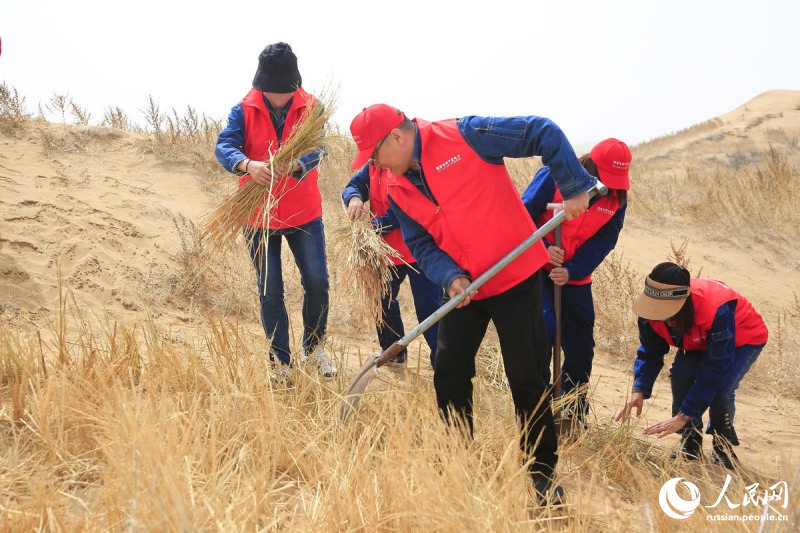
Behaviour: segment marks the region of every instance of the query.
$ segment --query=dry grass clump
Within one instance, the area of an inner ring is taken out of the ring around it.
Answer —
[[[773,316],[763,316],[768,326],[769,332],[769,339],[762,353],[751,370],[754,379],[761,383],[768,383],[767,393],[775,399],[776,406],[780,409],[785,408],[781,400],[787,398],[800,399],[800,369],[797,364],[797,355],[800,351],[800,300],[796,293],[794,303]]]
[[[147,125],[144,150],[169,163],[189,163],[201,169],[200,176],[209,181],[228,178],[228,173],[219,164],[214,153],[217,139],[222,127],[222,121],[210,118],[187,105],[186,113],[181,114],[173,108],[171,113],[162,112],[160,107],[151,96],[144,114]],[[110,125],[131,127],[131,122],[119,108],[109,109],[102,120]]]
[[[606,258],[593,275],[593,283],[592,288],[596,315],[594,336],[598,347],[620,361],[630,361],[638,345],[637,317],[632,310],[633,303],[642,291],[644,276],[633,267],[621,251],[614,250]]]
[[[233,246],[243,227],[254,214],[259,218],[257,225],[269,228],[271,214],[281,197],[276,197],[270,187],[266,187],[257,183],[253,180],[248,180],[231,195],[225,198],[216,209],[202,218],[201,223],[204,239],[211,247],[211,252],[222,253],[229,251]],[[317,151],[323,143],[326,126],[335,110],[335,101],[333,96],[326,95],[319,98],[316,105],[305,108],[305,113],[280,149],[272,155],[269,161],[271,165],[289,165],[295,159]]]
[[[397,251],[389,245],[376,232],[371,222],[364,217],[353,221],[347,221],[335,228],[330,244],[341,295],[348,301],[352,315],[358,322],[379,325],[383,324],[381,300],[389,293],[393,272],[392,258],[399,257]]]
[[[0,85],[0,127],[5,131],[11,131],[20,126],[32,116],[26,111],[25,104],[25,98],[19,94],[17,89],[10,86],[4,81]]]

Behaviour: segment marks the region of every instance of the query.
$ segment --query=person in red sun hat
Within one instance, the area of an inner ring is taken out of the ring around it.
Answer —
[[[591,284],[593,272],[615,246],[624,223],[629,185],[629,168],[632,158],[630,148],[619,139],[609,138],[597,144],[591,151],[580,158],[581,164],[590,174],[599,178],[609,189],[609,193],[592,204],[585,216],[564,222],[561,227],[561,245],[557,247],[552,232],[544,239],[551,260],[544,268],[549,272],[543,281],[543,303],[549,350],[552,350],[556,329],[554,298],[554,286],[560,286],[561,296],[562,344],[564,355],[561,371],[561,387],[565,394],[577,389],[575,399],[563,407],[562,418],[575,420],[575,427],[585,427],[590,405],[586,393],[591,374],[595,343],[593,337],[595,315]],[[538,227],[554,217],[554,210],[548,210],[548,204],[563,202],[562,194],[552,177],[550,167],[546,166],[539,170],[522,196],[523,202]]]

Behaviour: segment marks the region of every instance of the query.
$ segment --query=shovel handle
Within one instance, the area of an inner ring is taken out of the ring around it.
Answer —
[[[376,361],[376,366],[380,367],[405,348],[415,339],[440,320],[462,302],[468,294],[480,287],[545,236],[561,224],[566,219],[566,213],[561,211],[495,264],[477,278],[464,290],[464,294],[459,294],[449,300],[411,331],[384,351]],[[597,179],[595,186],[587,192],[591,198],[608,193],[608,188]]]
[[[553,375],[554,397],[558,398],[562,395],[561,378],[561,364],[562,314],[562,286],[554,284],[553,298],[554,302],[554,315],[556,328],[553,346]],[[554,245],[560,248],[562,245],[561,227],[559,225],[554,232]]]

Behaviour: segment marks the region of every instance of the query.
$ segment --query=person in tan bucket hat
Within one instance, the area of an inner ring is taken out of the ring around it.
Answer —
[[[681,434],[681,451],[670,456],[694,460],[702,455],[702,415],[707,409],[709,418],[706,433],[713,435],[713,458],[716,463],[733,470],[738,460],[731,447],[740,445],[734,426],[735,392],[740,382],[760,354],[768,338],[768,332],[763,320],[747,299],[722,282],[708,279],[692,279],[687,269],[674,263],[666,262],[657,265],[646,279],[643,292],[634,303],[633,310],[638,316],[638,326],[641,345],[638,349],[634,369],[635,378],[631,397],[616,419],[626,421],[635,407],[637,417],[641,415],[643,400],[650,397],[653,385],[671,345],[678,348],[670,373],[673,400],[672,409],[673,417],[648,426],[643,433],[662,437],[677,432]]]

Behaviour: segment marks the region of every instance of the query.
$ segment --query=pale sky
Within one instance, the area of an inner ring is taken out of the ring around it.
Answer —
[[[339,104],[334,120],[347,130],[352,117],[364,107],[380,101],[398,107],[411,116],[433,120],[468,115],[540,115],[554,119],[576,146],[614,136],[633,144],[679,130],[731,110],[766,90],[800,88],[800,0],[547,1],[535,0],[354,2],[317,0],[198,2],[175,0],[120,2],[92,0],[0,0],[0,80],[17,89],[32,112],[56,94],[68,94],[98,122],[107,108],[118,105],[142,125],[149,94],[165,110],[185,111],[188,105],[214,119],[223,119],[250,88],[260,51],[269,43],[287,40],[296,52],[305,88],[314,94],[329,85],[337,88]]]

